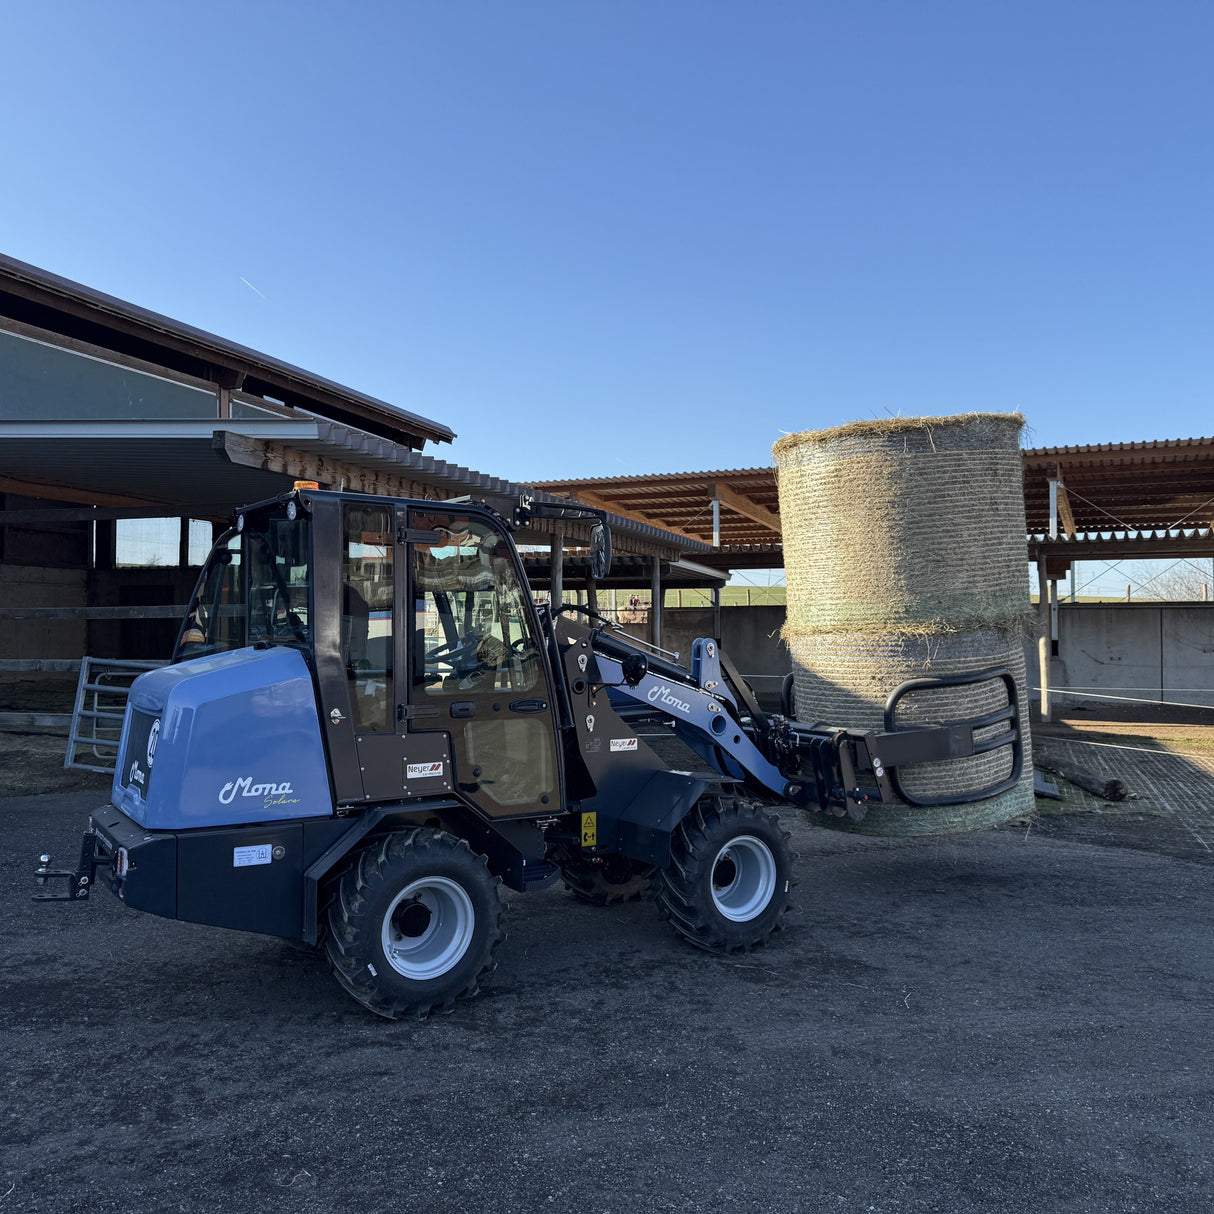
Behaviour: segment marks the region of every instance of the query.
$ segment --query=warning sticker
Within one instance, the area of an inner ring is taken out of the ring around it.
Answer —
[[[272,859],[272,847],[270,843],[261,845],[238,847],[234,848],[234,858],[233,863],[234,867],[238,867],[270,864]]]
[[[437,777],[442,776],[444,767],[442,760],[434,762],[426,763],[411,763],[406,766],[406,780],[412,780],[422,778]]]
[[[610,749],[612,752],[625,751],[636,751],[638,748],[638,739],[634,737],[632,738],[615,738],[610,740]]]
[[[581,847],[592,847],[597,845],[597,813],[582,813],[581,818],[582,829],[581,834]]]

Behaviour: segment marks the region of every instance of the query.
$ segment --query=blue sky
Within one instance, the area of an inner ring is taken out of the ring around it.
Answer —
[[[1035,446],[1209,434],[1214,367],[1214,72],[1214,6],[1206,2],[787,2],[696,0],[395,3],[44,3],[4,6],[5,70],[0,75],[0,250],[287,360],[451,425],[461,437],[435,454],[518,480],[765,465],[780,433],[882,415],[1021,409]]]

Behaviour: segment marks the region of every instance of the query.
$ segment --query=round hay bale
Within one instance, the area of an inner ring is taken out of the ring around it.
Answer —
[[[884,835],[942,834],[974,829],[1022,815],[1034,806],[1022,635],[1031,611],[1025,560],[1024,511],[1019,436],[1024,420],[1019,414],[967,414],[954,417],[888,419],[787,436],[776,445],[788,605],[784,637],[792,657],[798,719],[857,729],[883,729],[885,700],[900,684],[913,679],[1007,668],[1016,680],[1023,717],[1024,767],[1016,786],[994,798],[952,806],[915,807],[903,802],[871,805],[862,821],[827,814],[825,825]],[[951,796],[998,783],[1012,772],[1012,748],[1005,746],[982,755],[901,769],[904,790],[920,798]],[[961,720],[1007,706],[1003,681],[989,680],[976,685],[929,690],[905,697],[896,716],[899,725]]]

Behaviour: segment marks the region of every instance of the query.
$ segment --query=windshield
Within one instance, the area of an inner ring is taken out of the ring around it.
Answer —
[[[244,533],[244,552],[248,570],[249,593],[248,644],[260,641],[306,645],[309,639],[310,573],[309,517],[301,512],[294,521],[284,514],[247,518]]]
[[[310,637],[310,520],[303,511],[292,521],[283,504],[246,514],[243,531],[227,531],[215,545],[200,576],[174,653],[173,662],[243,647],[258,641],[292,645],[307,645]]]

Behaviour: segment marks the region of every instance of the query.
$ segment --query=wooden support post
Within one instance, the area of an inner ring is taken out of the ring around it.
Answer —
[[[98,521],[95,525],[94,568],[103,571],[113,571],[116,567],[116,520]]]
[[[589,610],[597,613],[599,609],[598,604],[597,583],[593,580],[588,580],[586,586],[587,606]]]

